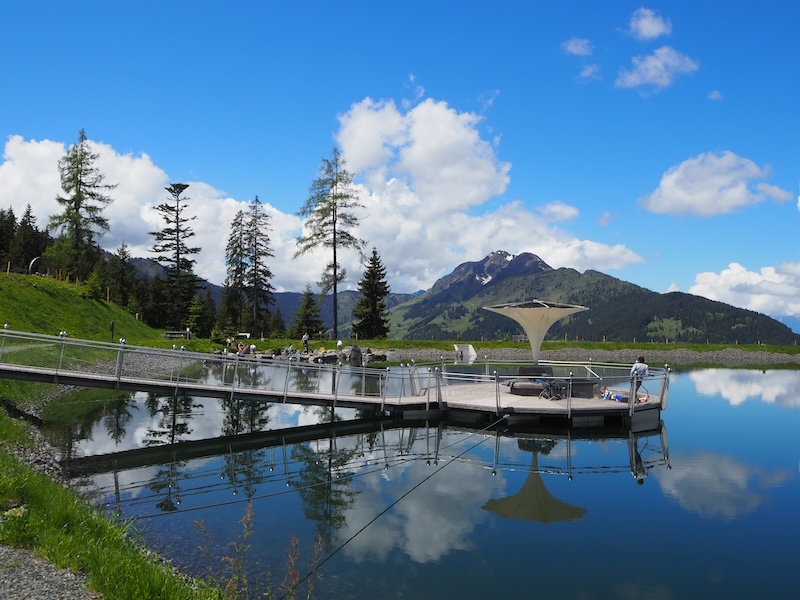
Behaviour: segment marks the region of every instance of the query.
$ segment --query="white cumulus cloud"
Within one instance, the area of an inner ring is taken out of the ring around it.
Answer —
[[[579,38],[571,38],[561,43],[561,49],[568,54],[579,56],[587,56],[592,54],[593,50],[592,44],[589,39]]]
[[[719,273],[703,272],[696,275],[694,285],[689,288],[688,293],[701,296],[765,314],[800,317],[800,263],[787,263],[774,267],[770,266],[761,268],[758,272],[749,271],[739,263],[730,263],[728,267]]]
[[[689,74],[693,73],[699,69],[699,63],[687,56],[668,46],[664,46],[657,49],[650,55],[632,57],[632,69],[621,69],[615,82],[615,87],[628,88],[651,88],[655,89],[669,87],[678,75]]]
[[[656,213],[708,217],[728,213],[745,206],[759,203],[767,199],[785,201],[793,198],[791,193],[766,183],[762,180],[769,175],[769,167],[760,167],[751,160],[739,156],[729,151],[703,153],[669,169],[662,177],[658,189],[640,201],[647,210]]]
[[[628,33],[637,39],[642,40],[651,40],[659,37],[663,35],[670,35],[672,30],[672,25],[670,21],[656,14],[654,10],[642,7],[636,10],[631,17],[629,23]]]
[[[336,137],[348,169],[355,175],[356,189],[365,208],[358,210],[359,223],[355,234],[367,242],[367,253],[375,246],[387,271],[387,279],[394,292],[410,292],[429,288],[436,280],[463,262],[479,259],[496,250],[535,253],[553,267],[611,270],[642,262],[642,258],[626,247],[575,238],[562,224],[580,217],[576,208],[561,200],[538,204],[520,199],[502,199],[510,180],[511,165],[499,158],[497,135],[488,139],[482,133],[483,116],[457,110],[444,102],[427,99],[408,107],[399,107],[392,101],[364,98],[339,117],[340,127]],[[155,207],[169,198],[164,188],[172,182],[166,169],[154,163],[148,154],[121,154],[110,145],[89,141],[93,151],[99,154],[96,166],[116,188],[110,194],[115,200],[103,211],[110,224],[110,232],[98,240],[103,248],[113,253],[124,241],[134,257],[150,257],[153,239],[149,232],[164,228]],[[24,140],[20,135],[8,138],[0,168],[0,197],[10,198],[16,215],[29,203],[40,227],[61,210],[54,199],[61,189],[57,164],[69,145],[61,142]],[[232,198],[211,183],[199,180],[186,182],[187,216],[197,216],[190,224],[195,234],[190,245],[202,248],[196,256],[195,274],[219,285],[225,280],[225,249],[230,233],[230,224],[236,212],[247,207],[252,198]],[[293,259],[302,223],[296,215],[282,212],[265,201],[264,206],[271,219],[270,242],[274,255],[270,262],[276,291],[302,291],[308,283],[314,287],[331,255],[323,248]],[[338,257],[349,276],[340,289],[355,289],[364,269],[355,251],[342,251]]]

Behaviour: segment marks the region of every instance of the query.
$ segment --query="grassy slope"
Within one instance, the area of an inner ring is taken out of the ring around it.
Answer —
[[[141,593],[150,598],[197,598],[222,597],[219,591],[185,581],[140,551],[119,527],[91,509],[71,491],[63,488],[45,476],[33,471],[6,451],[16,445],[33,446],[28,424],[10,418],[4,411],[0,411],[0,510],[3,514],[0,530],[0,542],[29,547],[58,566],[88,573],[91,588],[102,591],[105,598],[131,598]],[[11,329],[49,334],[65,330],[72,336],[100,340],[110,340],[110,321],[115,320],[115,335],[142,343],[151,342],[163,343],[161,333],[148,327],[118,307],[110,304],[83,299],[75,286],[45,278],[2,274],[0,278],[0,324],[8,323]],[[0,398],[43,404],[52,393],[53,386],[0,380]]]
[[[71,336],[111,342],[110,322],[115,321],[115,338],[125,337],[131,343],[160,337],[160,333],[149,327],[121,308],[111,303],[84,299],[74,285],[43,277],[9,274],[1,274],[0,279],[0,323],[8,323],[13,330],[55,335],[64,330]]]

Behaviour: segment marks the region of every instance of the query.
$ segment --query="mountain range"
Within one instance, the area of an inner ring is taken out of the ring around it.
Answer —
[[[391,294],[387,299],[391,329],[390,338],[397,339],[481,341],[512,338],[524,332],[514,320],[482,309],[488,306],[536,299],[584,306],[589,309],[561,320],[550,328],[547,339],[630,342],[635,341],[740,344],[798,344],[800,336],[784,323],[763,314],[683,292],[658,293],[593,270],[582,272],[568,268],[553,268],[531,252],[515,255],[496,250],[479,261],[462,263],[449,274],[437,280],[429,290],[412,294]],[[339,337],[351,337],[351,313],[359,295],[356,291],[339,292]],[[274,294],[276,304],[288,326],[299,305],[302,292],[281,292]],[[330,323],[332,318],[332,299],[329,295],[321,300],[320,309],[322,321]],[[135,264],[140,273],[153,272],[152,260],[134,259]],[[220,294],[220,287],[203,281],[217,301]]]
[[[391,308],[392,337],[404,339],[459,339],[467,341],[494,340],[508,338],[522,333],[521,327],[508,318],[483,310],[485,306],[537,299],[585,306],[590,309],[560,320],[549,330],[548,339],[633,342],[638,341],[745,344],[757,343],[794,344],[800,342],[800,336],[784,324],[766,315],[682,292],[658,293],[593,270],[582,273],[570,268],[553,269],[535,254],[524,253],[516,255],[497,250],[479,261],[463,263],[447,276],[441,278],[423,294]]]

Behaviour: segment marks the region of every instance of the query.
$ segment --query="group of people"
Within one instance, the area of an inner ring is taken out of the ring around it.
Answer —
[[[310,352],[309,348],[309,344],[310,336],[306,331],[303,335],[301,339],[304,353],[307,354]],[[337,340],[337,352],[341,352],[343,345],[342,340]]]

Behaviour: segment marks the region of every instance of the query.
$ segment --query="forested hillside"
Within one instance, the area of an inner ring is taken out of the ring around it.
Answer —
[[[692,343],[755,343],[792,344],[800,341],[800,336],[778,321],[762,314],[680,292],[660,294],[595,271],[579,272],[573,269],[553,269],[532,253],[513,256],[503,252],[494,252],[482,261],[465,263],[440,280],[426,293],[392,309],[392,336],[408,339],[434,339],[495,340],[522,334],[521,327],[508,318],[483,310],[485,306],[535,299],[581,305],[590,309],[557,322],[550,330],[548,339],[600,341],[668,341]]]

